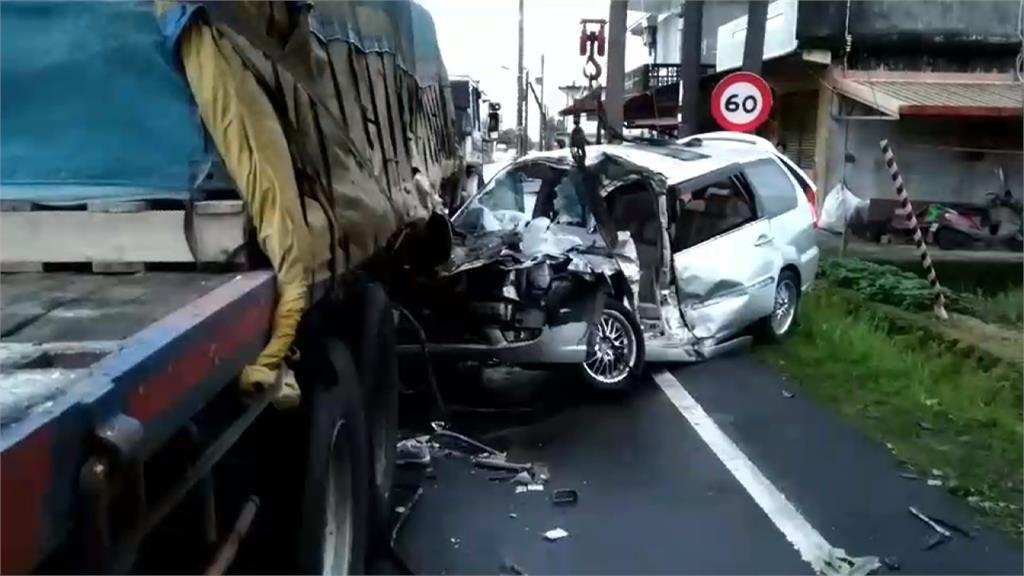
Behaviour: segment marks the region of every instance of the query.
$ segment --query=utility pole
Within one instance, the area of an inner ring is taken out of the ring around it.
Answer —
[[[545,56],[541,54],[540,75],[536,80],[540,90],[540,95],[538,105],[539,107],[540,125],[538,146],[541,151],[546,150],[546,128],[547,114],[544,105],[544,84],[546,80],[545,71]]]
[[[525,117],[524,110],[526,85],[524,79],[524,0],[519,0],[518,41],[518,63],[517,86],[517,156],[525,155]]]
[[[523,149],[522,154],[526,154],[529,150],[528,122],[529,108],[529,96],[527,92],[530,86],[529,70],[525,68],[524,72],[525,76],[525,80],[523,89],[524,93],[523,112],[523,126],[524,126],[521,137]]]
[[[767,0],[749,0],[748,5],[748,14],[742,68],[745,71],[760,75],[762,71],[768,4]]]
[[[680,116],[677,138],[682,138],[697,132],[700,115],[700,105],[699,90],[702,24],[704,0],[686,0],[682,8],[683,24],[683,33],[680,45],[680,89],[682,94]]]
[[[609,30],[607,40],[607,79],[605,109],[607,123],[605,127],[610,136],[621,134],[624,117],[623,107],[624,103],[625,55],[627,4],[626,0],[610,0],[609,5]]]

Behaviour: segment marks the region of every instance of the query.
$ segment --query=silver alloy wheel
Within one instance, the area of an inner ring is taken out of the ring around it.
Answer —
[[[349,574],[351,569],[353,537],[352,480],[353,473],[352,466],[347,454],[338,455],[337,451],[347,449],[346,444],[338,445],[338,435],[345,422],[338,422],[333,431],[329,453],[328,474],[325,484],[327,492],[325,518],[322,571],[323,575]]]
[[[771,329],[775,334],[780,336],[785,334],[790,328],[795,317],[798,298],[798,290],[795,284],[791,278],[784,277],[780,281],[776,289],[773,310],[771,314],[770,321]]]
[[[590,356],[584,363],[584,367],[588,374],[599,382],[606,384],[614,384],[619,382],[629,374],[636,362],[637,348],[634,332],[625,317],[615,310],[605,308],[594,329],[594,345]]]

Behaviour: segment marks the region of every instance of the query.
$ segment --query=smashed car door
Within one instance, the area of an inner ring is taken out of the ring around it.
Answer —
[[[732,165],[683,183],[670,189],[671,200],[675,205],[673,225],[671,231],[673,271],[682,315],[695,337],[719,342],[771,312],[779,258],[772,244],[768,219],[759,214],[751,193],[738,165]]]

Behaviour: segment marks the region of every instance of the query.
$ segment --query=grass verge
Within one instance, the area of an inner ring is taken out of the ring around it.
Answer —
[[[1024,288],[1019,286],[990,296],[980,295],[976,296],[978,314],[979,318],[987,322],[1001,324],[1020,328],[1024,320]]]
[[[1022,424],[1022,389],[1024,381],[1019,363],[994,361],[990,357],[905,323],[895,323],[869,304],[822,284],[802,302],[801,326],[784,345],[760,348],[768,360],[795,380],[808,395],[834,408],[843,418],[890,447],[891,451],[923,478],[939,479],[947,490],[967,500],[989,523],[1022,539],[1021,502],[1024,477],[1024,428]]]

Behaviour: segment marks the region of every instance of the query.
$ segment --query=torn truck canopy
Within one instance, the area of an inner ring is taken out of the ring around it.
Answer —
[[[314,16],[309,3],[276,2],[260,3],[184,3],[159,1],[156,10],[172,44],[179,47],[183,67],[204,123],[237,187],[256,230],[256,238],[277,273],[279,294],[271,338],[255,363],[242,372],[243,389],[267,388],[280,380],[282,362],[293,341],[300,317],[306,310],[312,285],[329,279],[330,291],[339,288],[338,276],[367,261],[401,233],[422,230],[438,202],[432,192],[457,181],[462,171],[446,77],[430,18],[415,2],[354,2],[317,4]],[[368,117],[384,101],[390,113]],[[337,90],[338,84],[360,90]]]

